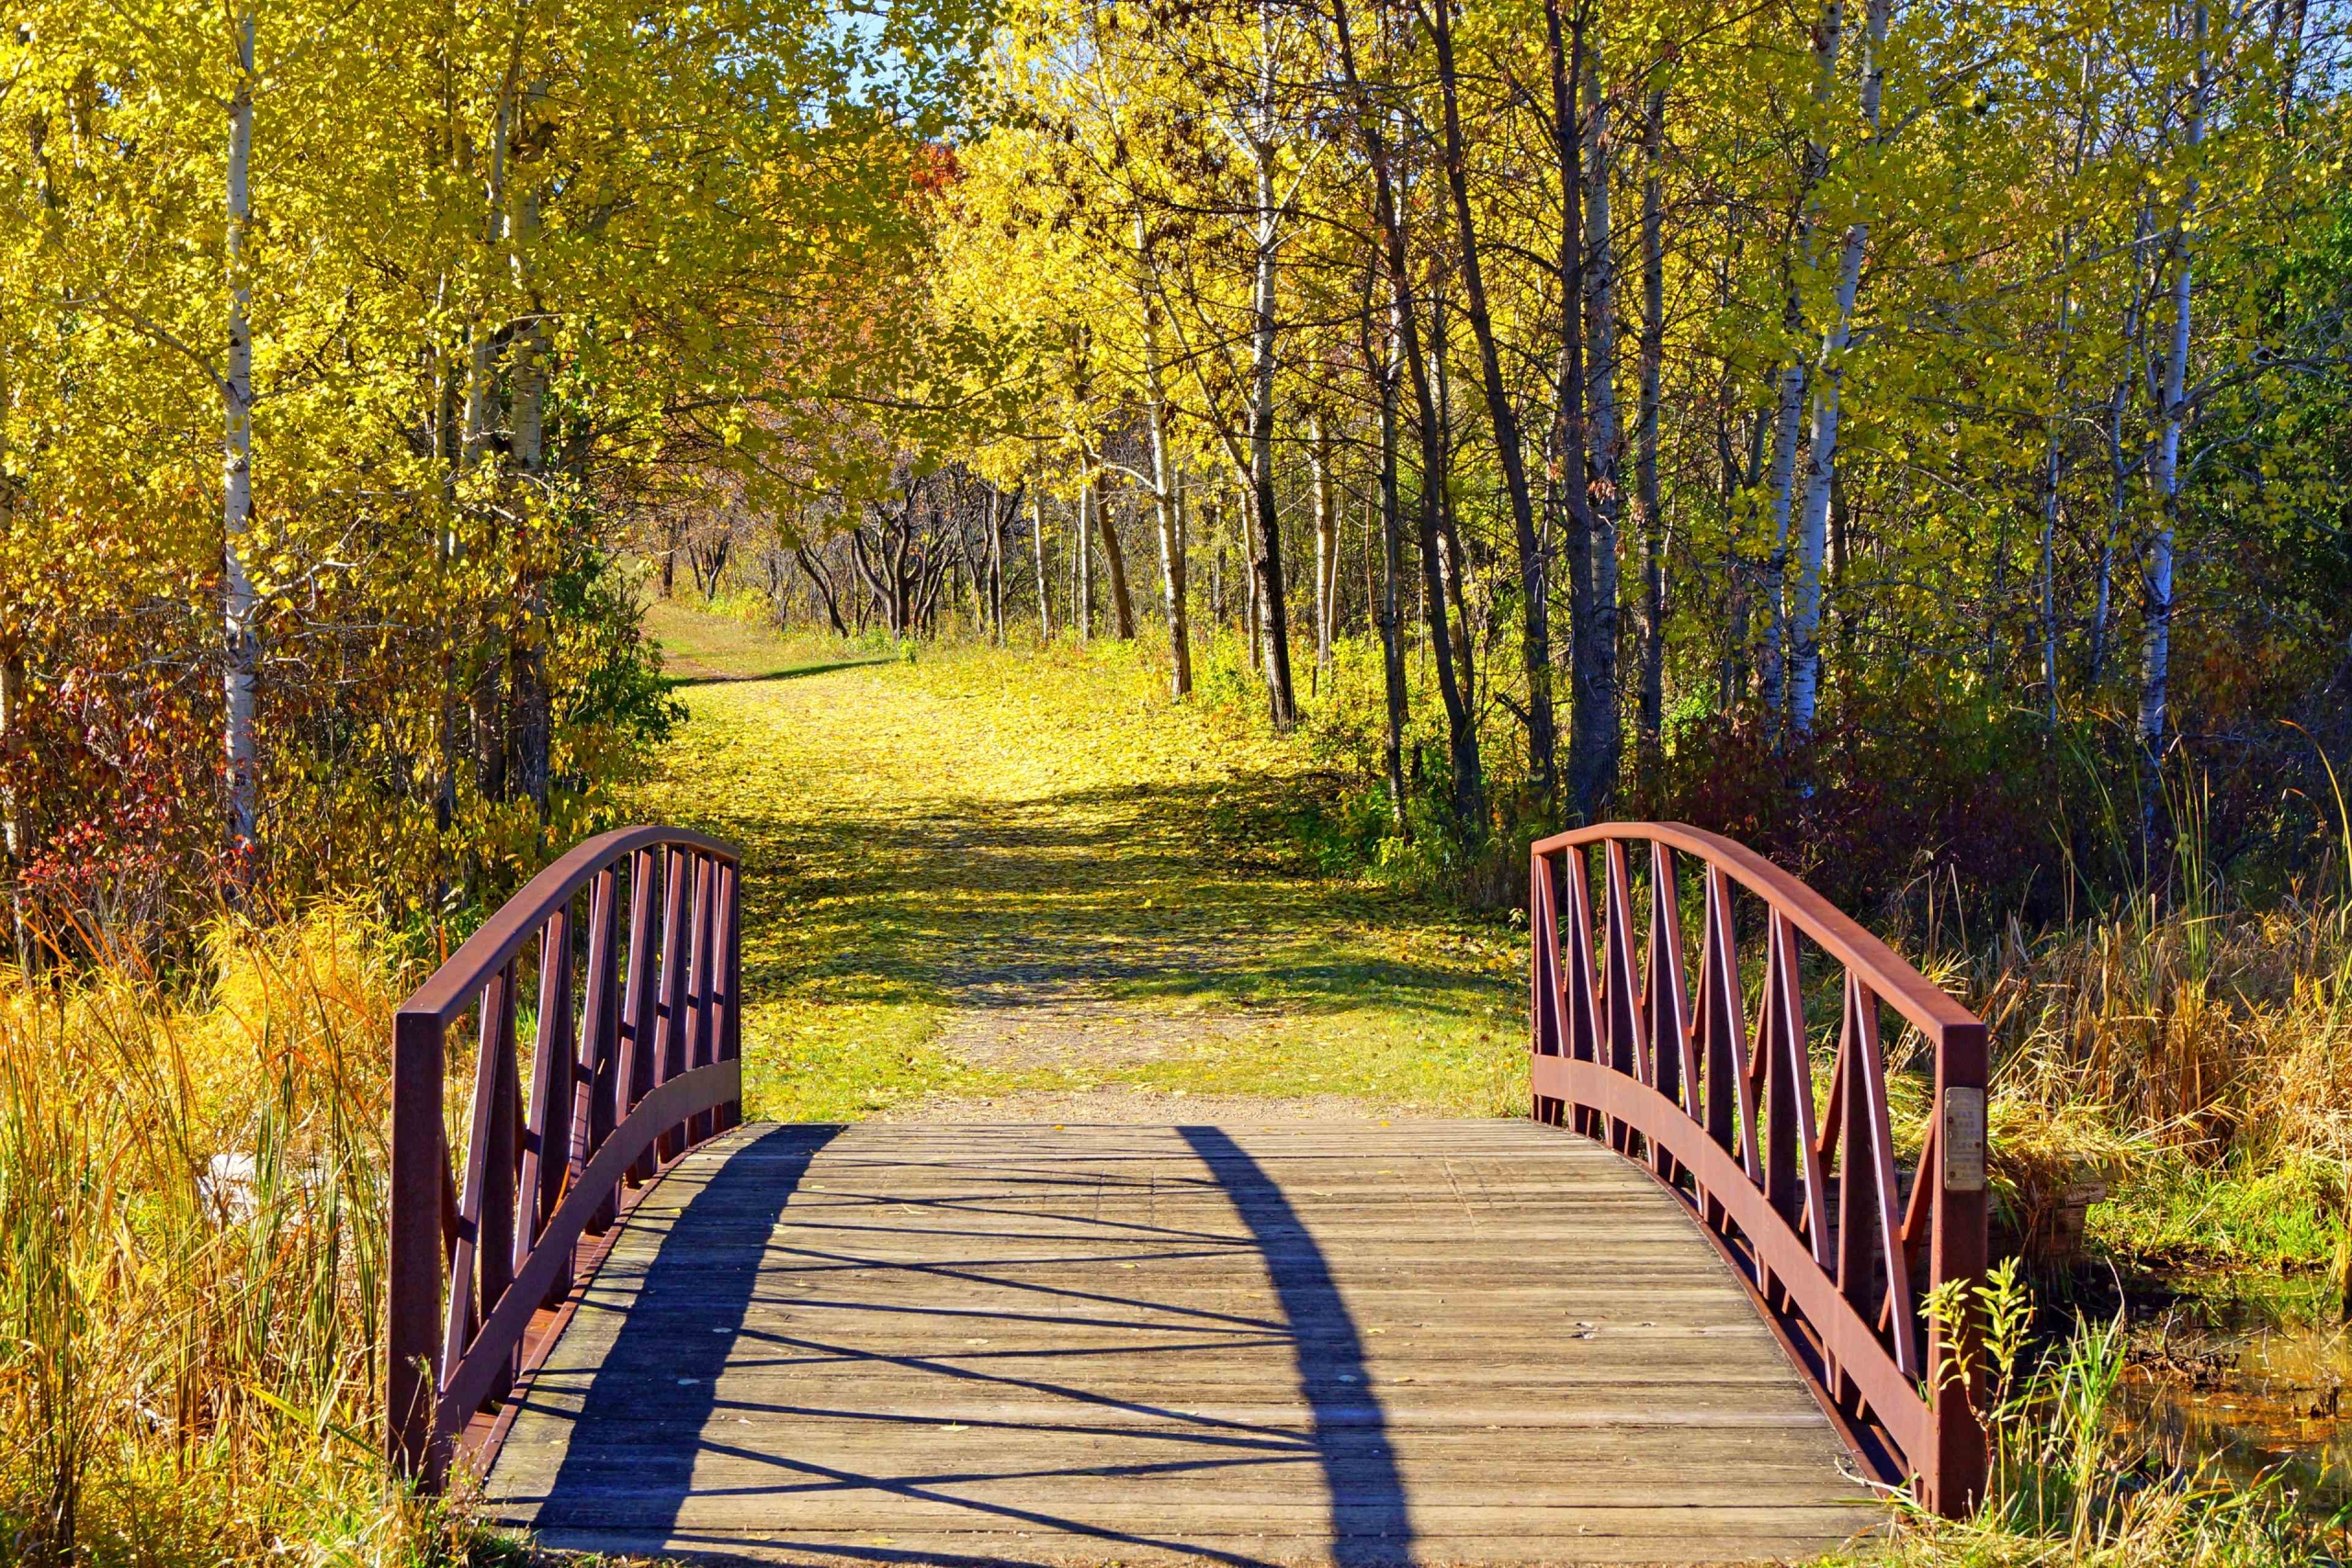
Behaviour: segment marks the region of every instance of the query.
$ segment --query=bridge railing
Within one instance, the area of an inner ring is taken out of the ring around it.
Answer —
[[[1985,1029],[1978,1020],[1796,877],[1734,841],[1682,824],[1625,822],[1560,833],[1531,847],[1532,1093],[1536,1118],[1597,1137],[1646,1168],[1687,1203],[1751,1291],[1852,1449],[1887,1484],[1909,1483],[1925,1506],[1950,1515],[1968,1508],[1983,1486],[1986,1451],[1952,1337],[1970,1325],[1933,1321],[1928,1292],[1983,1277],[1987,1231],[1984,1139]],[[1933,1104],[1910,1181],[1898,1170],[1880,1028],[1882,1006],[1918,1031],[1933,1058]],[[1842,1018],[1826,1095],[1817,1106],[1800,962],[1808,944],[1841,976]],[[1764,946],[1753,996],[1743,979],[1735,888],[1752,905],[1746,930]],[[1701,902],[1696,962],[1688,962],[1682,905],[1685,856]],[[1636,930],[1637,890],[1646,886],[1647,930]]]
[[[727,843],[680,829],[636,826],[585,840],[539,874],[467,941],[397,1011],[393,1046],[386,1388],[388,1459],[428,1491],[439,1488],[468,1423],[500,1404],[521,1371],[526,1339],[538,1315],[568,1301],[582,1236],[602,1236],[618,1217],[624,1194],[686,1149],[740,1121],[740,852]],[[444,1100],[449,1031],[470,1014],[476,1026],[461,1172],[451,1169],[454,1126]],[[535,1002],[528,1061],[518,1046],[518,1017]]]

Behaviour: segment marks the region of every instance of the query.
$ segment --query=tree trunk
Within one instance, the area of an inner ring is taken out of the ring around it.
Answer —
[[[1170,675],[1171,694],[1180,698],[1190,694],[1193,685],[1187,598],[1188,565],[1181,480],[1170,459],[1164,410],[1158,387],[1158,365],[1155,352],[1151,360],[1152,398],[1148,412],[1154,470],[1154,502],[1161,560],[1163,594],[1171,660]]]
[[[1430,303],[1431,331],[1428,354],[1437,422],[1435,494],[1438,502],[1439,573],[1454,627],[1452,647],[1465,707],[1476,706],[1475,669],[1476,642],[1466,603],[1465,585],[1466,558],[1460,543],[1450,480],[1454,448],[1451,417],[1448,336],[1443,318],[1443,297],[1433,292]]]
[[[1037,608],[1042,643],[1050,643],[1054,637],[1050,603],[1046,528],[1045,495],[1041,486],[1032,496],[1032,519],[1036,585]]]
[[[444,365],[436,375],[438,397],[435,433],[436,466],[441,483],[441,514],[437,521],[435,552],[437,599],[447,605],[450,576],[462,555],[462,536],[458,527],[458,481],[463,449],[460,378],[454,366]],[[440,698],[437,729],[439,775],[435,791],[435,831],[447,835],[457,814],[457,782],[465,701],[458,656],[458,630],[446,625],[439,628],[437,655]]]
[[[1095,500],[1095,489],[1091,472],[1082,478],[1077,502],[1074,547],[1074,614],[1078,640],[1082,645],[1090,642],[1092,632],[1092,565],[1091,560],[1092,509]]]
[[[2046,724],[2054,730],[2059,721],[2058,634],[2054,570],[2054,530],[2059,512],[2059,491],[2063,477],[2059,444],[2054,438],[2049,444],[2046,457],[2040,552],[2041,660],[2045,695]]]
[[[2197,165],[2204,138],[2207,114],[2209,6],[2206,0],[2194,0],[2191,12],[2195,53],[2195,73],[2187,138],[2188,171],[2172,238],[2170,287],[2172,317],[2153,476],[2160,508],[2157,527],[2150,544],[2143,586],[2145,624],[2138,736],[2152,769],[2163,753],[2169,718],[2169,637],[2174,599],[2174,542],[2180,512],[2180,446],[2188,416],[2187,370],[2191,343],[2193,226],[2200,189]]]
[[[1254,487],[1246,468],[1240,475],[1237,490],[1236,531],[1242,574],[1242,615],[1245,623],[1250,669],[1262,676],[1265,668],[1263,622],[1259,611],[1261,585],[1258,564],[1260,537],[1249,521],[1255,506]]]
[[[1663,337],[1662,159],[1667,88],[1662,78],[1651,89],[1646,98],[1643,134],[1644,167],[1641,232],[1643,281],[1636,449],[1635,512],[1641,559],[1643,606],[1636,769],[1645,804],[1655,799],[1662,769],[1662,678],[1665,641],[1665,549],[1658,486],[1659,410]]]
[[[1423,469],[1417,515],[1422,570],[1423,603],[1441,699],[1447,714],[1454,814],[1464,834],[1477,838],[1486,830],[1483,781],[1475,720],[1455,680],[1438,564],[1438,501],[1432,480],[1442,472],[1440,432],[1420,347],[1404,217],[1397,204],[1387,146],[1377,118],[1380,112],[1363,90],[1353,52],[1347,0],[1331,0],[1336,35],[1356,126],[1374,175],[1374,213],[1391,292],[1392,327],[1398,345],[1397,354],[1411,378],[1420,427]]]
[[[1211,618],[1213,630],[1224,628],[1227,618],[1225,585],[1226,540],[1222,515],[1213,498],[1204,503],[1204,529],[1212,543]]]
[[[1546,50],[1555,136],[1554,152],[1565,200],[1559,240],[1559,273],[1563,281],[1562,346],[1555,392],[1555,419],[1552,437],[1552,479],[1546,494],[1555,533],[1565,543],[1570,572],[1572,705],[1567,782],[1569,808],[1577,821],[1600,820],[1613,791],[1617,763],[1613,661],[1613,601],[1606,622],[1611,647],[1600,647],[1604,626],[1596,561],[1598,549],[1592,507],[1588,406],[1592,386],[1586,364],[1588,287],[1584,160],[1578,128],[1585,73],[1587,15],[1582,9],[1565,18],[1558,0],[1545,0]],[[1607,581],[1613,587],[1613,559]]]
[[[1517,413],[1510,400],[1488,307],[1468,186],[1450,12],[1452,0],[1439,0],[1430,12],[1442,95],[1445,171],[1452,197],[1466,310],[1479,351],[1486,399],[1511,513],[1521,569],[1522,669],[1526,684],[1531,784],[1548,799],[1555,785],[1556,746],[1551,682],[1548,558],[1538,538]]]
[[[1256,590],[1266,644],[1263,668],[1272,719],[1277,731],[1288,731],[1296,722],[1273,464],[1274,400],[1277,363],[1276,312],[1277,254],[1280,239],[1271,118],[1276,88],[1272,0],[1261,5],[1262,68],[1259,135],[1254,138],[1256,214],[1250,408],[1251,519],[1256,534]]]
[[[849,632],[839,609],[836,595],[829,575],[803,544],[795,547],[796,557],[804,573],[819,594],[832,629],[837,636],[848,637]]]
[[[1391,806],[1392,826],[1400,835],[1408,830],[1402,743],[1408,714],[1408,694],[1400,602],[1403,527],[1398,479],[1397,402],[1400,344],[1392,337],[1386,354],[1377,362],[1371,354],[1371,315],[1368,304],[1365,314],[1366,361],[1377,379],[1380,412],[1380,504],[1383,570],[1378,604],[1383,652],[1385,717],[1384,763]]]
[[[1018,515],[1020,497],[1017,492],[1009,497],[990,487],[988,502],[987,609],[991,646],[1002,647],[1005,639],[1003,611],[1003,576],[1005,536],[1012,519]]]
[[[1581,160],[1585,176],[1583,267],[1587,383],[1590,593],[1584,635],[1575,638],[1577,713],[1572,717],[1571,771],[1579,814],[1587,822],[1606,817],[1613,806],[1622,761],[1623,727],[1619,703],[1620,565],[1622,430],[1616,389],[1617,347],[1614,238],[1609,186],[1613,147],[1597,46],[1587,22],[1583,43],[1589,103]]]
[[[1309,452],[1315,519],[1316,613],[1317,658],[1315,671],[1315,689],[1318,692],[1332,671],[1333,608],[1337,584],[1337,519],[1332,483],[1333,457],[1329,433],[1320,410],[1310,415]]]
[[[1100,534],[1112,602],[1114,630],[1118,640],[1132,641],[1136,635],[1134,611],[1125,563],[1123,545],[1109,510],[1103,505],[1100,493],[1100,469],[1090,470],[1089,488],[1093,496],[1091,510]]]
[[[231,98],[224,248],[230,299],[227,327],[228,350],[222,386],[224,429],[223,504],[224,784],[231,876],[241,888],[252,881],[258,850],[255,692],[258,660],[258,600],[243,555],[252,511],[251,469],[253,383],[249,281],[244,241],[250,219],[250,174],[254,125],[255,17],[250,8],[237,16],[237,76]]]
[[[514,714],[515,786],[534,804],[542,825],[550,818],[551,705],[547,684],[546,650],[549,626],[544,572],[537,556],[539,529],[526,525],[516,528],[516,618],[509,647],[509,697]],[[546,336],[537,300],[531,299],[532,318],[515,335],[515,359],[511,374],[514,462],[523,479],[524,501],[514,509],[517,516],[548,515],[544,453],[544,403],[547,383]],[[528,288],[540,223],[537,193],[528,193],[518,202],[510,247],[514,274]]]
[[[2097,566],[2094,611],[2086,671],[2086,686],[2095,693],[2103,678],[2111,626],[2114,552],[2128,513],[2130,479],[2137,462],[2126,457],[2124,434],[2132,389],[2143,359],[2143,344],[2146,320],[2138,257],[2149,232],[2152,212],[2143,204],[2135,219],[2133,280],[2122,324],[2124,367],[2107,408],[2110,488],[2108,523]]]

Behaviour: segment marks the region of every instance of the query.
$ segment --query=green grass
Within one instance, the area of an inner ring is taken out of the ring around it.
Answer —
[[[794,639],[673,603],[654,605],[649,623],[673,666],[699,679],[678,691],[690,714],[632,804],[641,815],[694,825],[738,841],[746,851],[747,1110],[773,1119],[849,1119],[941,1098],[998,1097],[1093,1086],[1251,1096],[1347,1096],[1378,1108],[1500,1114],[1524,1110],[1523,940],[1513,928],[1267,853],[1236,826],[1314,811],[1329,783],[1303,739],[1275,738],[1245,699],[1172,701],[1148,644],[1011,649],[924,648],[917,658],[853,663],[865,649],[831,639]],[[1121,1021],[1182,1035],[1188,1014],[1253,1022],[1207,1031],[1147,1060],[989,1066],[939,1048],[953,1019],[1052,1006],[1069,998],[1116,1010]]]
[[[2094,1252],[2128,1274],[2163,1281],[2166,1291],[2199,1306],[2215,1326],[2236,1327],[2267,1322],[2309,1323],[2340,1319],[2346,1303],[2342,1270],[2346,1236],[2341,1170],[2324,1158],[2309,1156],[2263,1168],[2242,1156],[2216,1168],[2177,1156],[2151,1159],[2091,1210],[2087,1239]]]

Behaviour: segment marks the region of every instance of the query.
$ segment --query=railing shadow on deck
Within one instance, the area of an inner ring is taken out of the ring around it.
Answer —
[[[683,1519],[699,1457],[728,1445],[727,1413],[748,1407],[721,1399],[718,1383],[746,1325],[770,1235],[817,1156],[842,1128],[788,1125],[767,1131],[735,1151],[682,1207],[645,1270],[611,1348],[602,1355],[572,1417],[564,1456],[537,1508],[536,1528],[560,1540],[567,1529],[621,1526],[612,1511],[621,1502],[628,1535],[722,1560],[737,1543]],[[1310,1426],[1295,1445],[1275,1430],[1216,1424],[1188,1438],[1207,1451],[1146,1468],[1151,1474],[1311,1461],[1326,1483],[1334,1568],[1405,1568],[1413,1540],[1403,1482],[1360,1333],[1320,1249],[1274,1179],[1220,1128],[1194,1126],[1176,1129],[1233,1205],[1248,1234],[1237,1247],[1260,1258],[1275,1293]],[[817,1452],[760,1455],[775,1467],[777,1546],[792,1537],[791,1495],[812,1491],[870,1489],[929,1502],[950,1502],[1053,1534],[1189,1554],[1232,1568],[1269,1568],[1265,1560],[1229,1550],[1108,1528],[1039,1508],[983,1502],[951,1490],[973,1474],[893,1475],[842,1470]],[[1047,1379],[959,1371],[922,1357],[929,1370],[1088,1404],[1171,1416],[1182,1414]],[[830,1540],[800,1543],[808,1551],[881,1563],[948,1558]],[[854,1359],[868,1354],[821,1334],[778,1348]],[[543,1371],[524,1397],[528,1404],[567,1404],[565,1385]],[[593,1288],[582,1313],[617,1309]],[[659,1406],[658,1441],[647,1443],[649,1403]],[[871,1421],[886,1412],[832,1411],[849,1422]]]
[[[733,1149],[673,1218],[635,1292],[623,1303],[597,1302],[625,1287],[617,1280],[593,1286],[582,1309],[626,1311],[612,1347],[599,1360],[571,1426],[571,1438],[540,1511],[539,1528],[561,1528],[568,1511],[587,1499],[608,1505],[617,1483],[628,1491],[632,1528],[669,1534],[693,1489],[695,1465],[719,1403],[718,1383],[743,1328],[757,1289],[767,1241],[818,1153],[844,1129],[839,1124],[790,1123],[769,1128]],[[596,1431],[641,1435],[649,1403],[657,1403],[675,1440],[618,1447],[594,1440]],[[526,1397],[526,1404],[549,1403],[564,1390],[544,1371]]]
[[[1177,1129],[1223,1188],[1254,1239],[1290,1329],[1301,1391],[1310,1409],[1313,1449],[1321,1463],[1329,1501],[1332,1562],[1340,1568],[1391,1568],[1410,1561],[1413,1537],[1406,1490],[1377,1392],[1373,1385],[1362,1336],[1333,1279],[1329,1262],[1277,1182],[1221,1128],[1198,1124]]]

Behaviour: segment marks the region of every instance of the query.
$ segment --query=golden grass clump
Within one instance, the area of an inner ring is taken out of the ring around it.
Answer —
[[[391,1500],[377,1459],[387,1026],[401,988],[364,919],[345,908],[325,908],[271,930],[223,919],[208,933],[204,984],[168,986],[120,964],[61,980],[0,974],[0,1552],[24,1562],[167,1565],[270,1560],[373,1562],[415,1560],[425,1515]]]
[[[2293,899],[2269,910],[2225,910],[2211,898],[2160,912],[2144,902],[2030,941],[2013,925],[1985,952],[1944,964],[1938,977],[1973,1000],[1996,1041],[1991,1147],[2003,1199],[2029,1236],[2070,1189],[2090,1180],[2120,1187],[2160,1177],[2264,1176],[2319,1196],[2326,1227],[2342,1234],[2346,1162],[2352,1162],[2352,901]]]

